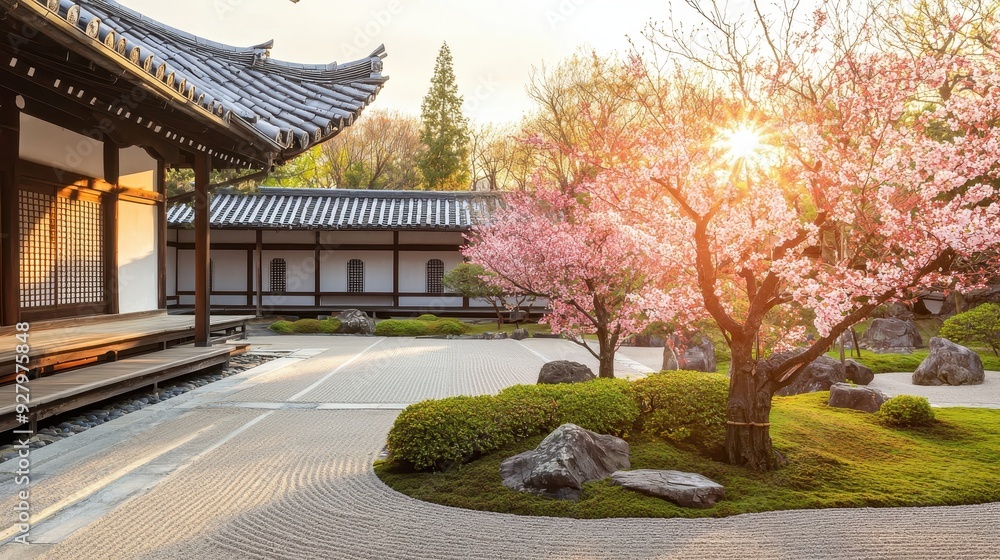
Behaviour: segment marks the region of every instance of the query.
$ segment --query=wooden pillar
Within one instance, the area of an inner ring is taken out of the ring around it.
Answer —
[[[102,196],[105,241],[104,246],[106,308],[105,313],[110,314],[119,314],[119,302],[120,298],[118,276],[118,193],[109,193]],[[104,180],[108,183],[118,186],[120,175],[120,150],[117,144],[106,138],[103,144],[103,154]]]
[[[19,136],[20,112],[16,102],[16,94],[4,89],[0,89],[0,233],[2,233],[2,260],[0,284],[2,291],[2,301],[0,305],[2,309],[2,325],[12,325],[18,322],[20,317],[19,284],[19,267],[18,202],[19,183],[17,171],[17,165],[19,158]]]
[[[211,157],[204,153],[197,153],[195,157],[195,194],[194,198],[195,216],[195,346],[209,346],[210,330],[210,281],[209,277],[210,257],[210,201],[208,189],[210,177]]]
[[[399,307],[399,231],[393,231],[393,307]]]
[[[254,250],[247,250],[246,253],[247,265],[246,288],[246,305],[250,307],[254,306],[254,294],[255,290],[254,283],[254,257],[255,253]]]
[[[318,308],[321,303],[321,299],[320,295],[321,289],[320,264],[320,252],[321,248],[320,241],[320,233],[317,229],[315,233],[314,262],[314,306]]]
[[[262,230],[258,229],[256,231],[256,260],[255,264],[256,274],[256,317],[262,317],[262,300],[263,296],[262,283],[263,279],[262,270]]]
[[[156,190],[164,199],[157,203],[157,276],[158,280],[157,291],[158,309],[167,309],[167,292],[166,286],[167,268],[167,242],[168,232],[167,228],[166,185],[166,165],[162,160],[158,160],[156,172]]]

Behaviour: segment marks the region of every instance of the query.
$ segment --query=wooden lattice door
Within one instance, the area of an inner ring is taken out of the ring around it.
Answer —
[[[31,186],[22,188],[19,193],[20,305],[24,318],[44,318],[83,315],[104,312],[106,308],[106,286],[104,220],[100,197],[82,190],[68,189],[57,191],[55,187]]]

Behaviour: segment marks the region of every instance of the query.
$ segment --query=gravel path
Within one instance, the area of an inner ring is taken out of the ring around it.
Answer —
[[[69,505],[34,524],[32,546],[8,544],[0,549],[1,558],[273,559],[278,558],[369,559],[638,559],[642,558],[919,559],[987,559],[1000,557],[1000,504],[943,508],[856,509],[779,512],[700,520],[617,519],[587,520],[524,517],[460,510],[416,501],[386,488],[370,468],[397,413],[378,406],[452,394],[492,392],[512,383],[532,381],[543,357],[562,357],[575,351],[564,341],[459,341],[347,338],[308,359],[285,358],[138,412],[121,425],[112,422],[38,451],[33,468],[32,507],[36,514],[65,502]],[[13,484],[0,473],[0,496],[12,496]],[[3,500],[0,515],[8,515],[15,503]],[[360,408],[335,410],[341,404]]]
[[[879,389],[888,396],[894,396],[902,394],[921,396],[927,397],[931,404],[935,406],[952,407],[956,406],[969,407],[1000,408],[1000,372],[987,371],[984,383],[980,385],[950,386],[921,386],[912,384],[912,373],[888,373],[876,375],[874,380],[869,386]],[[995,557],[1000,558],[1000,550]]]

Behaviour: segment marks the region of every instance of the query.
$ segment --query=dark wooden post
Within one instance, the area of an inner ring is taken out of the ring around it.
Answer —
[[[256,260],[255,264],[256,278],[256,317],[262,317],[262,300],[263,296],[262,283],[263,279],[262,270],[262,230],[258,229],[256,231]]]
[[[16,94],[4,89],[0,89],[0,232],[2,236],[2,279],[0,283],[2,287],[2,325],[12,325],[18,322],[20,317],[19,284],[19,261],[20,251],[18,235],[18,194],[19,190],[17,168],[19,157],[19,137],[20,111],[17,105]]]
[[[399,231],[393,231],[393,307],[399,307]]]
[[[321,303],[321,298],[320,294],[321,288],[320,265],[320,252],[321,248],[320,241],[320,233],[317,229],[315,233],[314,264],[315,269],[314,274],[314,306],[318,308]]]
[[[166,208],[166,165],[162,160],[158,160],[156,172],[156,191],[164,198],[157,205],[157,236],[158,306],[159,310],[166,309],[167,293],[166,286],[167,264],[167,237],[168,237]]]
[[[210,346],[210,281],[209,277],[210,255],[210,202],[208,190],[211,165],[211,157],[204,153],[197,153],[195,157],[195,195],[194,199],[195,215],[195,346]]]
[[[116,315],[119,311],[118,256],[118,193],[108,193],[103,196],[102,202],[105,238],[105,272],[106,313]],[[117,144],[106,137],[103,144],[103,155],[104,181],[118,187],[120,175],[120,150]]]

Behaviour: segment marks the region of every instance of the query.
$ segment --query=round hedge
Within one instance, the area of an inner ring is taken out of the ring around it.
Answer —
[[[884,402],[876,414],[876,418],[884,425],[892,427],[914,427],[929,426],[933,424],[935,420],[934,413],[927,398],[909,395],[900,395],[891,398]]]
[[[572,423],[599,433],[623,435],[630,431],[637,420],[639,408],[631,396],[627,380],[598,379],[583,383],[552,385],[520,385],[507,388],[495,396],[459,397],[425,401],[409,406],[397,418],[389,434],[387,447],[393,461],[403,468],[419,470],[442,470],[492,452],[506,445],[534,435],[546,434],[564,423]]]
[[[729,378],[722,374],[680,370],[654,374],[632,383],[631,388],[634,398],[641,410],[639,430],[665,438],[681,446],[698,451],[712,457],[720,456],[724,450],[727,404],[729,385]]]

